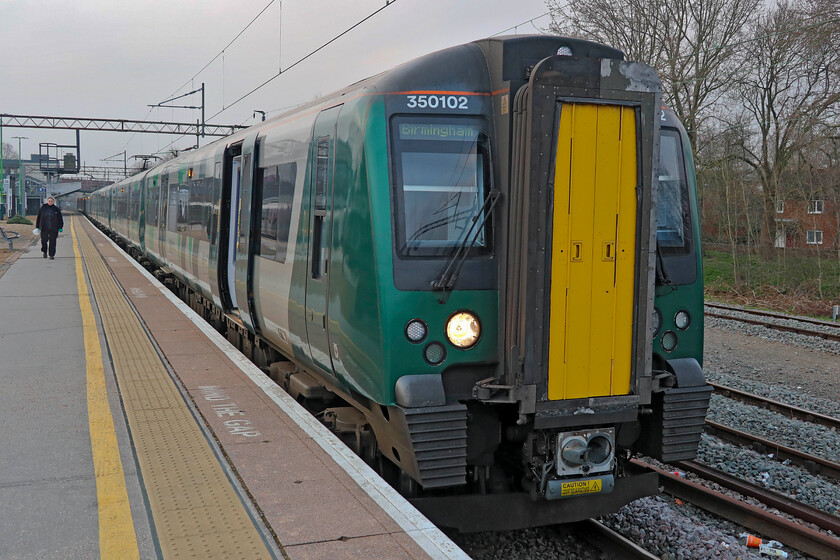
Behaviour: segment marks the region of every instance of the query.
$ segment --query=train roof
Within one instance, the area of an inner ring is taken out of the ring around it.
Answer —
[[[177,161],[176,166],[191,160],[193,154],[205,153],[221,142],[227,144],[234,143],[255,131],[274,126],[288,119],[339,103],[354,95],[417,91],[466,92],[490,93],[498,82],[523,82],[527,80],[528,69],[547,57],[558,53],[563,49],[573,56],[592,58],[624,59],[623,51],[591,41],[552,35],[512,35],[486,38],[436,51],[409,61],[294,108],[279,115],[203,146],[197,150],[183,153],[175,159],[162,162],[110,187],[114,187],[128,181],[134,181],[146,174],[160,172],[164,167]],[[491,75],[495,76],[495,84],[491,80]]]

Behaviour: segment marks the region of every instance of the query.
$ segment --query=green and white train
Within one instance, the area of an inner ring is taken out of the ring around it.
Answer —
[[[464,530],[513,528],[577,520],[613,511],[633,499],[657,492],[656,475],[638,470],[628,459],[637,452],[668,460],[694,458],[710,396],[702,371],[703,299],[696,189],[690,146],[679,122],[661,105],[659,79],[647,65],[624,61],[621,51],[590,42],[551,36],[517,36],[482,40],[424,56],[95,192],[83,201],[86,214],[115,237],[299,400],[322,414],[326,423],[438,524]]]

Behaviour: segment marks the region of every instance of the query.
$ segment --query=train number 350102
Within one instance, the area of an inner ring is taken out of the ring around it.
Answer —
[[[407,108],[455,109],[468,110],[468,98],[465,96],[441,95],[407,95]]]

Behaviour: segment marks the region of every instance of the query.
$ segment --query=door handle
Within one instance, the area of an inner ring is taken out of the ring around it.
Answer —
[[[606,262],[615,262],[615,243],[612,241],[607,241],[603,243],[603,251],[602,260]]]
[[[570,260],[573,262],[579,262],[583,261],[583,242],[579,241],[571,241],[571,256]]]

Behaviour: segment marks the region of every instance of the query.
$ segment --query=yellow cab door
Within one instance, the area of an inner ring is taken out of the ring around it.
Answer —
[[[630,393],[636,236],[637,134],[635,110],[631,107],[582,103],[561,103],[556,159],[550,290],[550,312],[548,396],[550,400],[621,395]]]

